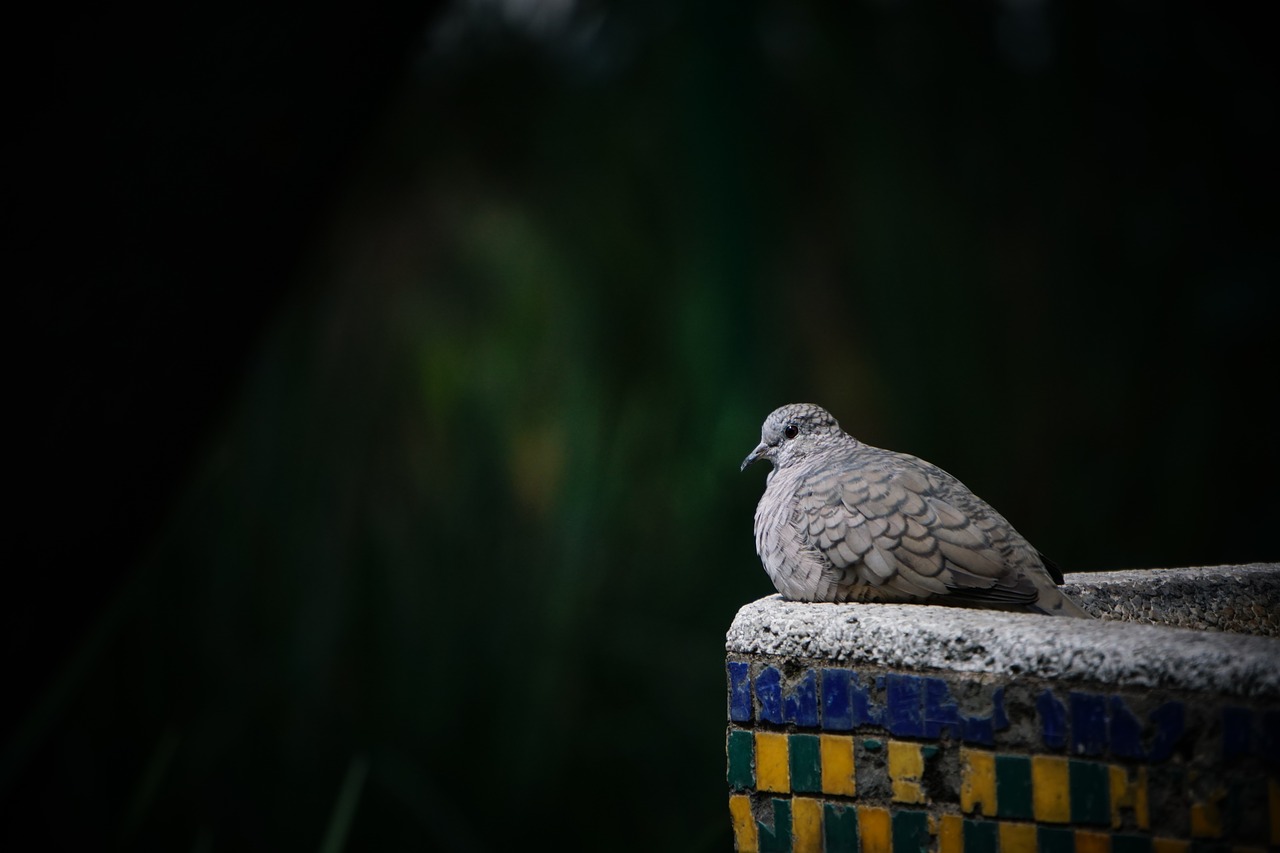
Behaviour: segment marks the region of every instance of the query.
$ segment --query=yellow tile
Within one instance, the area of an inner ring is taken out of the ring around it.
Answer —
[[[823,847],[822,822],[823,815],[822,804],[820,800],[804,797],[795,797],[792,801],[792,853],[822,853]]]
[[[963,820],[960,815],[950,814],[942,814],[939,821],[938,838],[938,853],[963,853]]]
[[[1190,843],[1189,841],[1166,838],[1152,838],[1152,853],[1187,853]]]
[[[756,757],[756,790],[783,793],[790,793],[788,744],[786,734],[759,731],[755,733]]]
[[[821,782],[824,793],[853,796],[855,792],[854,744],[851,736],[822,734],[820,740]]]
[[[1195,838],[1216,838],[1221,837],[1223,830],[1221,811],[1218,804],[1225,796],[1225,791],[1220,789],[1209,796],[1207,801],[1192,804],[1190,814],[1191,836]]]
[[[1270,840],[1271,845],[1280,845],[1280,781],[1275,778],[1270,778],[1269,783]]]
[[[999,824],[999,847],[1000,853],[1037,853],[1037,833],[1035,824],[1003,822]]]
[[[858,831],[861,853],[892,853],[891,832],[891,824],[889,811],[884,808],[862,806],[858,808]]]
[[[961,770],[962,774],[960,795],[961,809],[967,813],[974,813],[980,806],[982,815],[993,818],[996,814],[996,785],[994,753],[969,749],[961,749]]]
[[[920,783],[924,770],[924,761],[920,744],[891,740],[888,743],[887,762],[893,790],[892,798],[895,802],[906,803],[923,803],[927,802]]]
[[[1133,810],[1137,826],[1142,829],[1149,829],[1147,770],[1145,766],[1138,767],[1134,778],[1130,780],[1130,772],[1120,765],[1111,765],[1109,769],[1111,802],[1112,827],[1118,829],[1123,825],[1122,809]]]
[[[1032,789],[1033,797],[1033,813],[1036,820],[1053,823],[1066,823],[1070,821],[1069,765],[1066,758],[1049,755],[1034,755],[1031,759]]]
[[[752,813],[749,796],[738,794],[730,797],[729,805],[735,839],[735,849],[740,853],[757,853],[759,847],[756,823]]]
[[[1111,836],[1106,833],[1076,830],[1075,835],[1075,853],[1110,853],[1111,847]]]

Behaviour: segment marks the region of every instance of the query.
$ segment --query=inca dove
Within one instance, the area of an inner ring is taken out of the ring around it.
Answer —
[[[754,518],[756,549],[769,576],[784,598],[803,601],[873,601],[941,603],[1087,617],[1087,613],[1058,590],[1062,574],[993,509],[947,472],[919,458],[865,445],[844,432],[830,413],[813,404],[790,404],[773,411],[763,423],[761,442],[743,461],[741,469],[763,457],[774,465]]]

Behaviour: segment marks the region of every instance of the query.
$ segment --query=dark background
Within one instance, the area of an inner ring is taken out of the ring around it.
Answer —
[[[926,457],[961,477],[1069,571],[1275,560],[1277,233],[1275,54],[1260,12],[1157,3],[474,2],[450,5],[377,3],[271,9],[234,1],[149,13],[61,7],[10,28],[5,179],[15,440],[5,591],[6,690],[0,794],[3,849],[324,850],[727,849],[722,636],[738,606],[772,591],[752,550],[751,516],[765,470],[737,473],[766,413],[784,401],[820,401],[861,439]]]

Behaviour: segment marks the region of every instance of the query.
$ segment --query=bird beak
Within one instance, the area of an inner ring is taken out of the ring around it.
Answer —
[[[746,467],[755,462],[764,454],[768,447],[763,441],[743,460],[740,467],[740,471],[745,471]]]

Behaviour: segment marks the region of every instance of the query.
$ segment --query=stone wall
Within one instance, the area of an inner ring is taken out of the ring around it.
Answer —
[[[811,605],[768,597],[741,608],[727,636],[729,808],[738,850],[994,853],[1155,853],[1264,850],[1280,847],[1280,638],[1118,621],[1106,602],[1132,602],[1126,586],[1141,582],[1114,576],[1070,576],[1081,602],[1106,618],[1096,621],[912,605]],[[1253,594],[1267,610],[1260,619],[1219,620],[1220,626],[1272,625],[1277,601]],[[1237,573],[1236,585],[1280,579],[1280,566]],[[1216,582],[1235,570],[1181,570]],[[1152,610],[1130,605],[1129,612],[1148,619]]]

